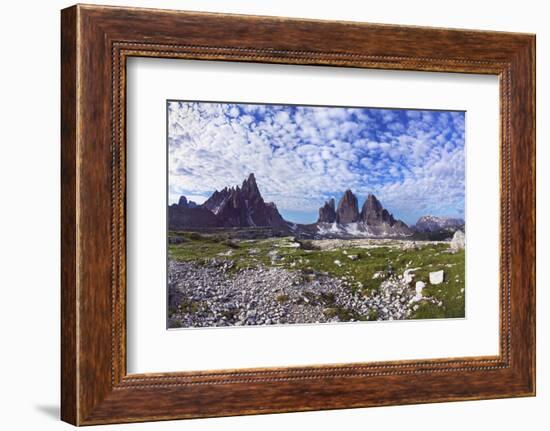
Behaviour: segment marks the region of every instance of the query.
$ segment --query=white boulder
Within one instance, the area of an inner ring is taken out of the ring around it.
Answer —
[[[455,252],[465,248],[465,234],[461,230],[457,230],[454,234],[452,239],[450,245],[451,250]]]
[[[421,268],[408,268],[410,269],[406,269],[403,274],[403,278],[404,282],[408,284],[412,282],[414,277],[414,276],[413,272]]]
[[[425,283],[421,281],[417,281],[415,287],[416,294],[414,297],[412,301],[415,302],[417,302],[423,299],[422,291],[425,286]]]
[[[402,249],[405,250],[416,249],[417,247],[416,242],[414,241],[408,241],[403,244]]]
[[[430,284],[435,285],[441,284],[444,280],[444,272],[445,271],[441,270],[440,271],[430,272],[429,274],[429,278]]]

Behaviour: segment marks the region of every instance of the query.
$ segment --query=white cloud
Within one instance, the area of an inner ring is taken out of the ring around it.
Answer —
[[[180,194],[206,196],[214,190],[241,183],[250,172],[254,172],[264,197],[275,202],[280,209],[292,211],[316,211],[328,196],[336,196],[349,187],[362,198],[373,191],[392,212],[410,219],[425,211],[443,215],[460,215],[464,206],[464,114],[460,113],[343,108],[294,107],[267,105],[239,105],[212,103],[171,102],[169,106],[169,160],[170,200]]]

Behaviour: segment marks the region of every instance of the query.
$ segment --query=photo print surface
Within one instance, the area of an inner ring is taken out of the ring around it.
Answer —
[[[167,105],[168,200],[167,328],[183,328],[302,324],[421,319],[465,318],[465,111],[455,111],[211,102],[168,100]]]

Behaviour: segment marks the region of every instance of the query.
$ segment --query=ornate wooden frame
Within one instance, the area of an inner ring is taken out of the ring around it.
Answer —
[[[62,342],[61,419],[76,425],[375,406],[535,395],[535,35],[261,17],[79,5],[62,10],[61,42],[62,52],[62,154]],[[498,356],[320,366],[128,375],[125,366],[125,69],[128,56],[276,63],[492,74],[500,76],[501,136],[501,213],[500,352]]]

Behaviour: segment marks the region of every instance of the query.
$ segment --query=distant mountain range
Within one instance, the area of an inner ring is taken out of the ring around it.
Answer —
[[[277,235],[292,235],[309,238],[398,237],[412,237],[415,233],[432,234],[443,231],[451,233],[458,229],[464,229],[464,220],[430,216],[421,217],[413,227],[394,217],[373,194],[369,194],[359,211],[358,199],[351,190],[346,190],[336,207],[335,199],[330,199],[320,208],[317,222],[312,224],[297,224],[284,220],[274,203],[264,201],[256,182],[255,176],[252,172],[241,186],[226,187],[220,191],[216,190],[203,204],[199,205],[192,201],[188,201],[185,196],[181,196],[178,203],[169,206],[169,230],[222,228],[239,228],[262,227],[270,228]]]
[[[465,221],[463,219],[455,218],[443,217],[439,217],[431,215],[427,215],[419,218],[414,227],[417,232],[427,233],[431,233],[445,231],[453,232],[453,233],[457,230],[464,230]]]

